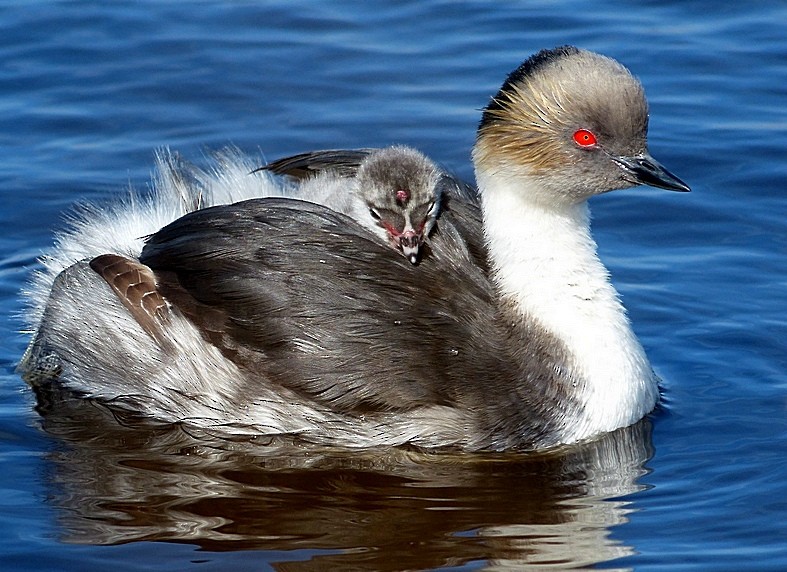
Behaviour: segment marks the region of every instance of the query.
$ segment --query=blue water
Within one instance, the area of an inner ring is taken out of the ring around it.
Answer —
[[[0,567],[4,570],[278,570],[521,569],[530,565],[648,570],[787,570],[787,264],[787,9],[782,2],[609,2],[582,9],[569,2],[268,2],[196,3],[0,2],[0,281]],[[270,159],[311,149],[411,143],[466,179],[473,179],[468,155],[481,109],[509,71],[534,51],[567,43],[605,53],[625,63],[645,84],[651,106],[651,152],[694,189],[690,195],[640,188],[599,197],[592,202],[595,236],[643,344],[664,382],[664,406],[644,423],[586,447],[547,457],[451,457],[379,452],[348,458],[329,453],[289,456],[126,426],[95,407],[80,402],[54,416],[41,408],[13,369],[24,349],[18,293],[71,203],[82,200],[104,200],[148,183],[154,150],[166,145],[198,163],[206,150],[232,145]]]

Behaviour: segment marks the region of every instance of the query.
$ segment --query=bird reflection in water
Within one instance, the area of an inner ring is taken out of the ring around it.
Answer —
[[[387,570],[441,568],[480,560],[503,569],[535,564],[574,567],[609,561],[631,554],[633,549],[614,540],[610,529],[626,522],[633,507],[621,497],[643,490],[644,466],[652,453],[649,419],[591,442],[543,454],[506,454],[428,453],[403,449],[345,451],[274,439],[237,441],[121,418],[99,404],[42,387],[38,394],[43,429],[66,445],[51,452],[50,497],[59,510],[63,542],[106,545],[144,541],[191,543],[207,551],[276,551],[275,570]],[[279,551],[293,551],[291,560],[283,562]]]

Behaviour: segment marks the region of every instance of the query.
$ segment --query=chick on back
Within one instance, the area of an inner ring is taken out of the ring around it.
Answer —
[[[420,260],[421,246],[432,230],[440,212],[442,194],[441,187],[446,176],[430,159],[415,149],[404,146],[391,146],[382,149],[332,150],[309,152],[277,160],[258,170],[266,170],[290,179],[293,185],[287,192],[287,196],[325,205],[333,210],[350,216],[370,230],[385,243],[398,250],[414,265]]]

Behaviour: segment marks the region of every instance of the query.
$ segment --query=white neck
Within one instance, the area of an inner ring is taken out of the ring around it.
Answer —
[[[571,363],[575,364],[570,390],[584,405],[580,419],[566,419],[563,442],[572,442],[634,423],[653,409],[658,397],[657,381],[643,350],[632,330],[624,309],[603,265],[597,256],[595,243],[590,233],[590,221],[587,203],[555,205],[546,204],[532,180],[524,178],[512,182],[479,170],[477,177],[483,203],[484,225],[495,279],[500,295],[513,301],[522,315],[534,319],[549,332],[561,340],[572,354]]]

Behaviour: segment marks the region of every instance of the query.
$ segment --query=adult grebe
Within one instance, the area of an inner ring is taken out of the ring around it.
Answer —
[[[181,217],[149,237],[140,253],[104,251],[108,255],[73,263],[50,281],[40,279],[33,300],[40,300],[33,339],[19,368],[33,384],[47,378],[114,407],[165,422],[179,422],[230,434],[293,434],[307,441],[353,447],[411,444],[423,447],[452,446],[468,450],[541,449],[584,439],[634,423],[656,406],[658,383],[597,253],[589,230],[588,197],[642,183],[683,192],[690,190],[646,152],[647,106],[641,86],[622,65],[609,58],[570,46],[536,53],[511,74],[483,113],[473,154],[481,206],[459,193],[449,197],[430,243],[432,253],[416,268],[351,219],[320,205],[284,199],[259,199],[201,209]],[[75,245],[96,226],[81,225],[69,239]],[[164,180],[184,181],[166,161]]]

